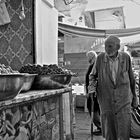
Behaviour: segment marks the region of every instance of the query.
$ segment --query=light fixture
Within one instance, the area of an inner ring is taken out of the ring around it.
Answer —
[[[19,17],[21,20],[25,19],[25,14],[24,7],[23,0],[21,0],[21,10],[19,16]]]
[[[119,22],[121,22],[123,17],[122,18],[122,13],[121,12],[117,10],[118,11],[114,11],[112,14],[113,17],[117,18]]]
[[[119,12],[121,11],[116,10],[118,11],[114,11],[112,14],[112,15],[118,17],[123,15]]]

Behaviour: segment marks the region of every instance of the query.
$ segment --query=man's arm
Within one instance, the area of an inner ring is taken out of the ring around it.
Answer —
[[[129,67],[128,71],[130,82],[131,91],[133,96],[132,101],[132,107],[136,108],[138,106],[138,102],[137,97],[135,90],[136,86],[136,82],[134,76],[134,74],[132,69],[131,60],[129,56]]]
[[[89,94],[95,94],[96,93],[97,83],[97,58],[96,60],[93,67],[91,72],[89,76],[89,83],[88,90]]]
[[[88,94],[88,90],[89,80],[89,73],[90,75],[89,71],[89,67],[88,69],[85,76],[85,88],[86,94]]]

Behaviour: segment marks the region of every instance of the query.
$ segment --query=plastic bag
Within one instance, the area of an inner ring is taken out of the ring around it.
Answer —
[[[132,110],[131,117],[131,128],[130,137],[132,138],[136,138],[134,139],[140,138],[140,106],[138,106],[138,108]]]

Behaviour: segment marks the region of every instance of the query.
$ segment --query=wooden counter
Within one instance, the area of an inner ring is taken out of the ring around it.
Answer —
[[[73,139],[72,117],[72,93],[72,89],[69,87],[65,88],[56,90],[41,90],[31,91],[17,95],[14,99],[0,102],[0,139],[21,140],[69,140]]]

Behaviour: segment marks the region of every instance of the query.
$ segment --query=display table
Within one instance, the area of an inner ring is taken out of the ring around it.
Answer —
[[[68,88],[64,88],[56,90],[41,90],[31,91],[17,95],[14,99],[0,102],[0,139],[4,139],[25,140],[62,140],[73,139],[72,116],[72,103],[71,105],[72,99],[72,91],[70,87],[66,87]]]

